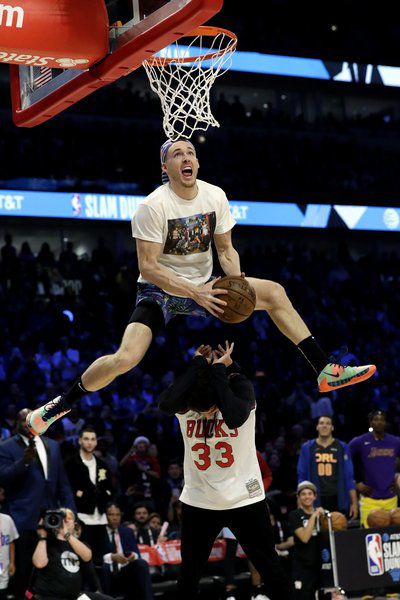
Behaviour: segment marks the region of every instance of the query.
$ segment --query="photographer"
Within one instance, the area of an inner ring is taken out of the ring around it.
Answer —
[[[75,518],[73,511],[69,509],[63,509],[59,512],[54,510],[49,523],[41,521],[37,530],[38,540],[32,559],[34,567],[37,569],[33,587],[35,600],[72,600],[92,598],[99,600],[110,600],[108,596],[89,592],[82,593],[82,572],[84,564],[91,562],[92,554],[91,549],[76,537]],[[61,522],[57,523],[58,514]]]

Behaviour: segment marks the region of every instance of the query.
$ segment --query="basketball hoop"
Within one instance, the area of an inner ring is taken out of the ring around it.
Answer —
[[[225,29],[209,26],[200,26],[173,44],[143,62],[152,90],[159,96],[164,114],[163,123],[164,130],[168,138],[173,139],[182,136],[190,138],[196,130],[207,130],[209,126],[219,127],[219,123],[212,114],[210,103],[210,90],[216,79],[228,70],[232,61],[232,57],[237,45],[237,38],[235,34]],[[192,38],[189,43],[181,42],[187,38]]]

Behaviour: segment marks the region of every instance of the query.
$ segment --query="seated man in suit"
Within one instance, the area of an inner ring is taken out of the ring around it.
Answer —
[[[6,501],[4,509],[10,514],[17,527],[20,537],[16,543],[16,566],[18,573],[16,580],[16,594],[17,600],[24,598],[32,569],[31,558],[37,542],[37,535],[36,530],[40,515],[43,510],[66,506],[76,511],[74,499],[64,468],[58,443],[51,439],[44,437],[33,439],[26,426],[26,417],[30,410],[26,408],[19,411],[17,418],[17,434],[0,443],[0,485],[6,489]]]
[[[103,548],[103,588],[106,593],[122,593],[125,600],[153,600],[152,584],[148,564],[141,557],[133,531],[128,527],[121,525],[121,511],[116,503],[110,503],[107,507],[107,524]]]

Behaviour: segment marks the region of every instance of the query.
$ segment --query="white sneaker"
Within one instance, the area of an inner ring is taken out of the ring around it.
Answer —
[[[271,600],[265,595],[260,593],[255,596],[252,596],[251,600]]]

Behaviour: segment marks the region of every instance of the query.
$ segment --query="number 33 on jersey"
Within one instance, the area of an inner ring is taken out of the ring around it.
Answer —
[[[204,419],[198,412],[189,411],[184,414],[177,414],[185,446],[185,485],[180,499],[188,504],[201,508],[221,510],[241,507],[262,500],[264,493],[261,474],[256,454],[255,441],[255,408],[247,420],[240,428],[229,429],[219,411],[211,420]]]

